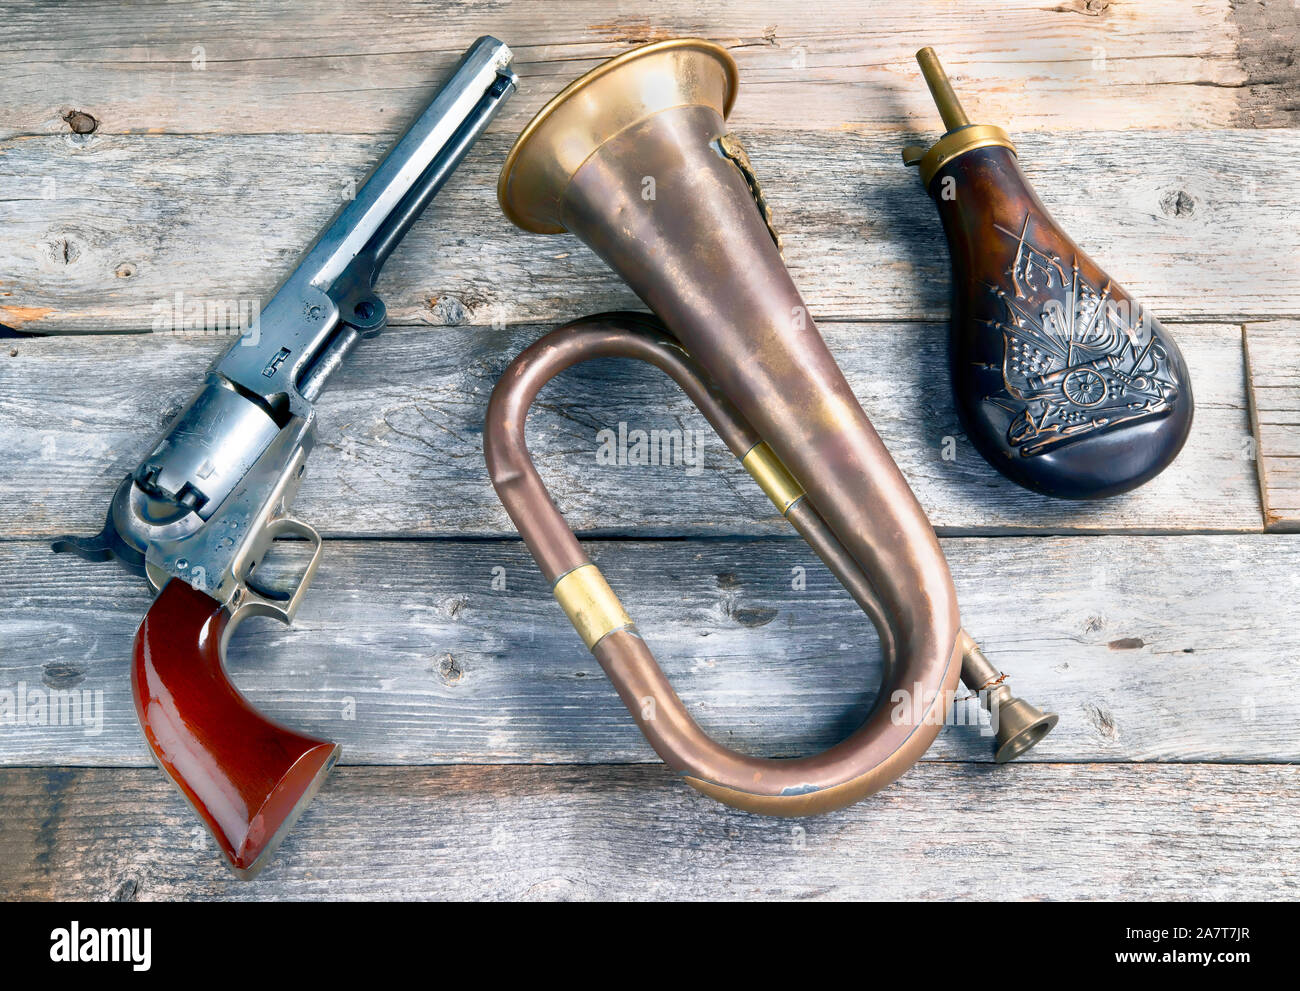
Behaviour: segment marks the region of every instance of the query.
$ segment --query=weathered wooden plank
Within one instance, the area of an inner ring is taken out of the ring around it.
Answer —
[[[1237,60],[1246,77],[1240,102],[1239,126],[1294,126],[1300,113],[1300,63],[1294,56],[1300,45],[1300,5],[1291,0],[1259,0],[1259,2],[1233,2],[1230,16],[1237,33]]]
[[[758,817],[725,808],[687,789],[661,769],[626,767],[347,768],[337,771],[264,872],[252,883],[237,882],[222,866],[183,800],[155,770],[19,769],[0,771],[0,893],[9,898],[110,900],[427,898],[549,900],[742,899],[1118,899],[1182,900],[1293,899],[1300,893],[1297,768],[1253,766],[1028,765],[999,768],[931,763],[917,768],[881,795],[838,813],[797,821]]]
[[[1256,454],[1266,528],[1275,531],[1300,531],[1300,323],[1292,321],[1246,326],[1245,333],[1248,385],[1252,421],[1257,447]]]
[[[0,141],[0,323],[29,332],[147,330],[175,311],[177,292],[197,304],[244,304],[256,312],[335,211],[341,198],[390,144],[387,137],[292,135],[212,136],[93,135],[84,146],[70,147],[57,136]],[[1162,318],[1227,320],[1295,314],[1300,293],[1300,245],[1288,176],[1300,150],[1300,130],[1248,131],[1029,133],[1017,138],[1026,171],[1063,226],[1116,279]],[[785,238],[787,263],[819,319],[947,319],[949,288],[948,255],[934,208],[898,155],[907,135],[742,130]],[[482,142],[394,255],[379,285],[395,324],[546,322],[627,305],[634,299],[620,280],[575,238],[526,235],[503,219],[493,189],[509,138],[497,134]]]
[[[935,325],[865,325],[827,323],[822,329],[873,421],[936,526],[950,533],[997,532],[1259,530],[1262,524],[1245,395],[1240,328],[1184,325],[1173,328],[1191,369],[1198,408],[1191,437],[1177,461],[1157,479],[1128,496],[1091,503],[1068,503],[1029,493],[1001,477],[980,458],[960,431],[948,384],[945,329]],[[321,398],[321,443],[312,457],[297,506],[303,517],[333,536],[514,535],[488,479],[480,443],[489,392],[509,359],[544,331],[540,326],[503,329],[461,327],[442,331],[396,330],[362,347]],[[10,341],[0,351],[0,536],[39,536],[98,531],[115,485],[137,465],[155,434],[190,396],[206,365],[230,340],[191,334],[44,338]],[[567,373],[547,389],[535,409],[528,434],[540,468],[576,530],[612,534],[661,535],[789,534],[785,523],[678,389],[658,372],[635,363],[601,362]],[[632,429],[688,429],[700,447],[669,465],[598,465],[602,430],[618,431],[620,422]]]
[[[1061,715],[1061,723],[1029,760],[1300,760],[1300,545],[1293,537],[962,539],[944,541],[968,625],[1022,696]],[[354,763],[619,762],[655,760],[600,670],[563,617],[522,546],[513,542],[362,542],[329,542],[319,575],[293,629],[255,620],[232,640],[229,666],[235,681],[268,714],[342,743],[345,761]],[[599,543],[588,545],[702,726],[734,747],[775,756],[815,752],[841,739],[862,721],[881,677],[871,627],[800,541]],[[33,696],[53,688],[91,693],[80,724],[71,712],[55,725],[39,724],[40,708],[0,726],[0,764],[148,764],[129,695],[127,670],[132,635],[149,602],[143,583],[114,568],[50,555],[42,545],[0,542],[0,691]],[[992,741],[969,721],[974,703],[963,702],[965,724],[946,727],[929,756],[938,760],[989,761]],[[791,588],[803,568],[807,589]]]
[[[290,3],[136,5],[127,10],[9,2],[0,7],[7,34],[0,44],[0,73],[6,92],[0,135],[69,133],[72,112],[89,115],[104,133],[395,132],[427,100],[432,85],[476,36],[491,32],[514,46],[524,86],[497,127],[514,132],[562,85],[599,61],[647,41],[683,35],[703,35],[728,46],[740,63],[744,96],[738,112],[745,125],[896,130],[901,119],[932,131],[937,124],[911,55],[923,44],[935,45],[982,120],[1030,128],[1276,126],[1296,123],[1297,75],[1281,54],[1296,49],[1297,15],[1288,3],[1069,0],[1052,6],[1002,0],[982,4],[974,19],[965,5],[929,0],[898,6],[836,0],[811,5],[797,0],[751,4],[739,0],[710,4],[707,13],[687,0],[646,4],[585,0],[562,4],[511,3],[417,5],[391,0],[359,6],[336,0],[306,6]]]

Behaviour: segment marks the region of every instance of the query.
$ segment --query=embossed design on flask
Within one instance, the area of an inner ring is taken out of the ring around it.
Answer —
[[[1027,214],[1018,231],[994,223],[995,230],[1013,240],[1016,249],[1005,272],[1012,291],[997,282],[986,286],[1004,315],[993,322],[1003,337],[1002,387],[983,400],[1014,415],[1006,431],[1006,443],[1024,457],[1032,457],[1092,434],[1168,415],[1179,401],[1179,379],[1170,357],[1153,332],[1152,321],[1140,305],[1116,299],[1109,281],[1098,289],[1081,275],[1077,255],[1067,273],[1061,257],[1046,252],[1032,243],[1032,216]]]

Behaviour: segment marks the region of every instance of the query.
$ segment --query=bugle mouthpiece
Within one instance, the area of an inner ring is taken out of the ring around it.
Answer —
[[[1005,763],[1015,759],[1033,747],[1055,727],[1059,717],[1054,713],[1046,713],[1019,697],[1012,697],[998,705],[995,756],[995,763]]]
[[[993,720],[995,737],[994,760],[1000,764],[1013,760],[1033,747],[1056,726],[1059,717],[1054,713],[1046,713],[1022,699],[1014,696],[1005,682],[1005,678],[966,632],[960,634],[963,655],[962,660],[962,682],[972,691],[979,695],[980,702]]]

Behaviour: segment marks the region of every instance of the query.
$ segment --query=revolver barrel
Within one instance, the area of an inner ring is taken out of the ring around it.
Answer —
[[[307,252],[299,268],[311,284],[329,293],[341,283],[360,283],[367,290],[384,261],[458,165],[517,83],[510,68],[511,50],[496,38],[482,37],[471,46],[425,110],[417,118]]]

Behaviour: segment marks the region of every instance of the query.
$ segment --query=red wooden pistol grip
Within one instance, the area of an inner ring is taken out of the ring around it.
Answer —
[[[132,685],[137,713],[147,741],[160,765],[172,778],[207,825],[236,874],[247,880],[256,874],[313,796],[338,756],[338,745],[296,732],[259,714],[228,680],[223,665],[223,637],[231,616],[221,604],[178,579],[167,583],[144,618],[135,638]]]

